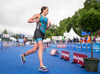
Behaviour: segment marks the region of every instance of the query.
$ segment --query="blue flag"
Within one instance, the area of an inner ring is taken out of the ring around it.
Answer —
[[[87,35],[91,33],[89,32],[84,32],[82,29],[81,33],[82,37],[83,35]]]

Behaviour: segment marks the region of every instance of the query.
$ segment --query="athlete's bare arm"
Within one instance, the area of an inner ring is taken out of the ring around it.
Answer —
[[[39,22],[40,14],[36,14],[28,20],[28,23]]]
[[[49,20],[46,27],[46,31],[51,25],[51,22]]]

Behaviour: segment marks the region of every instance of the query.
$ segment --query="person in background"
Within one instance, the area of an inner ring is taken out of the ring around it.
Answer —
[[[87,43],[90,43],[91,39],[89,34],[88,36]]]
[[[16,46],[20,45],[19,44],[19,40],[17,38],[16,42]]]
[[[27,40],[25,36],[23,39],[23,46],[25,46],[26,42],[26,41]]]
[[[96,37],[94,35],[93,39],[93,43],[96,43]]]
[[[73,43],[77,42],[76,41],[75,37],[73,37]]]
[[[100,43],[100,36],[98,35],[97,34],[96,42],[99,43]]]
[[[83,40],[80,36],[79,42],[82,43],[83,41]]]
[[[66,38],[66,44],[68,40]]]
[[[87,38],[86,35],[83,41],[85,42],[83,43],[87,43]]]
[[[78,37],[76,37],[76,41],[78,44],[79,40]]]
[[[62,40],[59,42],[62,43]]]

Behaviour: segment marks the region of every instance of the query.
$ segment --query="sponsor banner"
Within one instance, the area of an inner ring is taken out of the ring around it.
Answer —
[[[66,44],[64,44],[63,43],[62,48],[66,48]]]
[[[74,44],[74,50],[77,50],[77,47],[76,49],[77,45],[78,44]]]
[[[3,42],[3,46],[6,47],[10,46],[10,44],[5,42],[4,44]]]
[[[48,46],[43,46],[46,47],[50,47]]]
[[[66,44],[58,44],[57,47],[62,48],[66,48]]]
[[[61,45],[59,44],[56,46],[59,47]]]
[[[70,49],[70,47],[69,42],[66,47],[68,48],[66,49]]]
[[[0,49],[1,47],[1,41],[0,43]]]
[[[9,36],[9,34],[3,34],[4,39],[5,38],[8,38]]]
[[[50,53],[52,55],[54,55],[57,49],[52,49]]]
[[[57,49],[52,49],[50,53],[52,55],[59,55],[59,53]]]
[[[69,44],[69,48],[71,51],[72,47],[72,43]]]
[[[52,36],[53,41],[55,39],[56,41],[57,37],[58,36]]]
[[[57,47],[57,44],[51,44],[48,46],[53,47]]]
[[[89,43],[87,43],[87,51],[91,51],[91,44]]]
[[[24,39],[20,38],[18,38],[18,41],[21,43],[23,43]]]
[[[87,51],[91,52],[91,44],[90,43],[84,44],[86,43],[82,44],[70,43],[66,43],[68,44],[50,44],[50,47],[54,47],[57,48],[55,47],[61,48],[65,48],[71,50],[69,49],[74,50],[76,50],[81,51],[81,44],[82,46],[82,51],[84,51],[86,52],[86,48],[87,50]],[[100,43],[93,43],[93,52],[100,52]],[[20,42],[22,42],[21,39]],[[87,44],[87,47],[86,46]]]
[[[93,43],[93,52],[100,52],[100,43]]]
[[[70,60],[70,57],[68,56],[70,56],[69,52],[63,51],[61,51],[61,58],[68,60]]]
[[[82,51],[86,51],[86,44],[82,44]]]
[[[77,44],[77,50],[81,51],[81,44]]]
[[[59,47],[62,48],[62,44],[61,43]]]
[[[72,45],[72,50],[76,50],[76,44],[74,42]]]
[[[87,55],[80,54],[76,53],[73,53],[73,62],[77,63],[81,65],[84,65],[84,61],[83,57],[87,57]]]
[[[54,47],[57,47],[57,44],[55,44]]]

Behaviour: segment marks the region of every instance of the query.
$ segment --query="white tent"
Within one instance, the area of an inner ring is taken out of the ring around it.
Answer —
[[[80,38],[80,36],[75,33],[72,27],[71,29],[68,34],[67,32],[66,35],[64,33],[64,37],[65,35],[67,40],[67,38],[73,39],[73,37],[77,38],[76,37]]]
[[[66,38],[66,39],[70,37],[71,36],[70,33],[68,33],[67,31],[63,33],[63,36],[67,37]]]
[[[63,36],[52,36],[52,40],[62,40],[63,38]]]
[[[11,37],[9,38],[13,41],[17,41],[17,39],[13,37]]]
[[[75,33],[73,29],[72,27],[69,33],[70,35],[70,39],[73,39],[74,36],[76,39],[76,37],[80,38],[80,36]]]
[[[47,38],[42,41],[44,42],[48,42],[52,40],[49,38]]]

